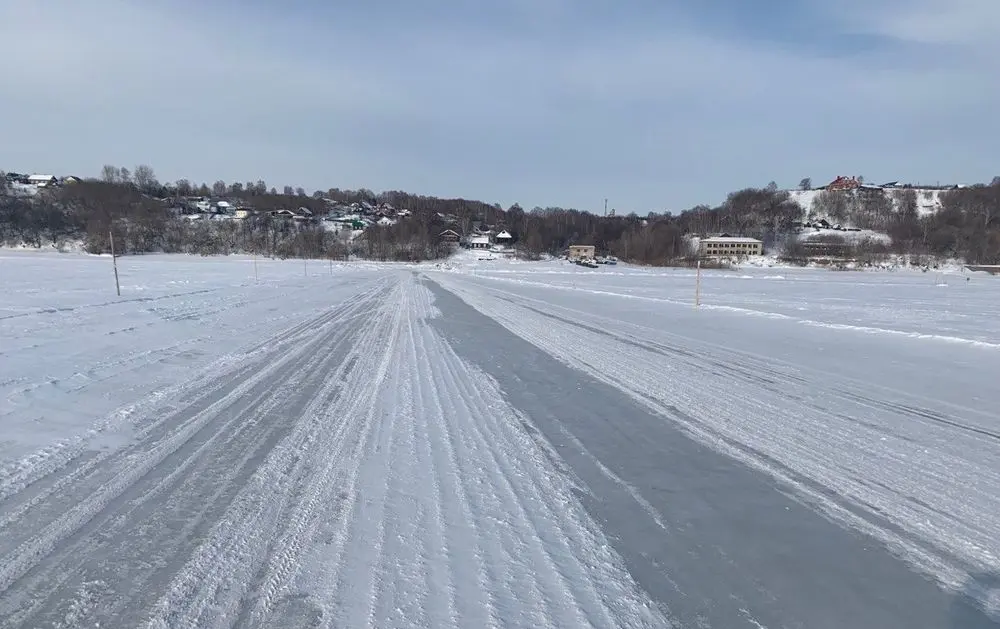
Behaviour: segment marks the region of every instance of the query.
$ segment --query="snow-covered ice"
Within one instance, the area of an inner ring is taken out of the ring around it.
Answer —
[[[659,627],[665,617],[631,579],[619,557],[572,493],[570,483],[487,376],[460,360],[429,324],[436,314],[427,288],[406,268],[314,263],[259,262],[260,284],[254,281],[251,260],[150,257],[121,259],[122,299],[109,296],[110,260],[7,255],[0,262],[7,295],[2,323],[4,448],[0,484],[0,625],[14,627],[64,626],[233,627],[297,626],[348,627]]]
[[[702,272],[701,308],[694,308],[694,271],[614,266],[588,269],[555,260],[531,263],[462,254],[445,263],[412,265],[151,255],[118,259],[122,296],[115,296],[110,257],[4,252],[0,260],[0,627],[136,626],[141,627],[722,627],[987,627],[1000,611],[1000,397],[994,385],[1000,370],[1000,278],[960,273],[851,273],[777,268]]]
[[[590,269],[555,262],[530,268],[470,263],[434,276],[441,285],[521,338],[629,394],[679,424],[698,439],[778,478],[834,519],[872,535],[946,587],[960,588],[972,575],[1000,570],[1000,399],[995,383],[1000,369],[1000,279],[983,274],[913,272],[857,273],[795,269],[702,272],[701,308],[695,308],[695,270],[618,267]],[[984,597],[995,610],[1000,603],[997,586]]]

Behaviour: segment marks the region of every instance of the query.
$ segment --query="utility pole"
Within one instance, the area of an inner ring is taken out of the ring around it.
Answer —
[[[604,216],[607,217],[607,210],[608,200],[606,197],[604,200]]]
[[[259,282],[258,266],[257,261],[257,256],[256,247],[254,247],[253,256],[253,262],[255,278],[255,283]]]
[[[119,297],[121,296],[119,278],[117,269],[116,258],[116,254],[114,245],[113,232],[113,227],[109,231],[109,237],[111,252],[113,263],[114,274],[116,287],[116,292]]]

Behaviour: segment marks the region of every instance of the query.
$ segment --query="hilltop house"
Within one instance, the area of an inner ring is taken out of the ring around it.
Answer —
[[[822,188],[826,190],[853,190],[861,187],[862,183],[855,177],[839,176]]]
[[[52,175],[33,174],[27,177],[27,183],[35,186],[41,188],[58,183],[58,178]]]

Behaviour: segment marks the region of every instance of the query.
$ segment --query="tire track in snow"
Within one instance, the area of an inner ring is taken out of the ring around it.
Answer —
[[[469,424],[474,428],[480,448],[486,449],[484,455],[492,464],[485,468],[502,470],[501,491],[508,492],[510,503],[504,508],[520,515],[531,530],[519,533],[519,537],[530,541],[530,550],[536,557],[535,561],[546,566],[533,572],[550,577],[540,587],[557,621],[550,621],[547,626],[614,626],[624,609],[613,607],[611,599],[601,596],[601,590],[622,581],[612,577],[600,587],[594,576],[594,570],[600,561],[578,551],[599,546],[593,531],[588,531],[582,521],[587,517],[570,509],[573,518],[566,518],[562,510],[574,502],[565,479],[559,483],[562,487],[553,486],[553,480],[558,473],[537,460],[526,466],[523,457],[511,456],[511,452],[536,449],[537,445],[523,429],[524,421],[509,410],[505,413],[500,391],[485,375],[477,373],[461,382],[457,375],[469,369],[438,339],[440,353],[448,355],[448,360],[441,362],[449,368],[451,376],[485,421]],[[535,477],[531,483],[517,482],[527,477]],[[540,452],[536,454],[548,464],[548,459]],[[563,497],[560,501],[552,501],[552,495]]]
[[[386,333],[392,331],[395,314],[392,302],[397,289],[368,317],[366,327],[353,341],[352,350],[342,369],[331,376],[293,435],[267,459],[215,529],[157,605],[148,627],[245,626],[272,626],[274,612],[294,614],[294,610],[282,610],[289,600],[288,585],[305,549],[354,467],[357,457],[344,449],[352,445],[349,437],[366,433],[365,418],[388,364]]]
[[[521,419],[506,406],[497,387],[459,359],[425,320],[432,314],[428,291],[415,285],[407,323],[396,350],[398,362],[408,367],[393,373],[395,392],[382,400],[384,411],[395,413],[393,436],[384,442],[389,451],[370,446],[373,463],[363,468],[365,493],[359,495],[348,537],[323,565],[339,565],[319,578],[318,591],[333,592],[332,600],[320,606],[331,611],[318,626],[417,627],[421,626],[546,627],[666,626],[666,622],[650,605],[571,493],[568,483],[526,432]],[[413,526],[407,519],[440,522],[440,526]],[[393,550],[411,548],[404,555]],[[422,451],[434,462],[429,466]]]
[[[84,491],[74,486],[79,483],[100,484],[100,478],[111,479],[117,468],[106,461],[135,455],[136,451],[157,441],[186,424],[189,418],[205,411],[242,387],[246,389],[253,378],[266,379],[268,371],[280,367],[279,359],[291,348],[307,339],[325,326],[349,322],[356,310],[364,308],[378,293],[361,295],[358,301],[345,308],[336,309],[253,348],[240,356],[223,358],[189,379],[165,391],[158,392],[139,402],[122,408],[96,424],[89,433],[53,448],[48,448],[8,467],[0,473],[0,499],[9,498],[0,503],[0,532],[15,520],[26,518],[27,510],[34,509],[29,519],[37,525],[46,520],[42,510],[48,508],[59,512],[59,502],[50,499],[61,494],[74,494]],[[96,433],[125,421],[139,428],[135,438],[139,445],[120,451],[106,451],[95,453],[88,449],[88,440]],[[9,534],[0,539],[0,553],[11,538]]]
[[[636,585],[572,493],[571,482],[526,427],[526,420],[508,407],[495,383],[460,360],[428,321],[436,314],[429,293],[413,276],[392,273],[356,303],[305,322],[231,360],[215,378],[195,379],[157,398],[138,404],[126,420],[136,424],[136,444],[92,457],[66,448],[44,465],[26,465],[7,476],[9,492],[0,511],[0,627],[144,626],[150,629],[197,627],[424,627],[660,627],[668,625]]]
[[[244,381],[237,376],[237,384],[212,403],[190,416],[190,409],[150,424],[150,442],[117,454],[100,465],[88,460],[88,474],[76,470],[51,488],[78,497],[93,486],[93,494],[59,515],[44,493],[21,507],[16,519],[7,518],[3,542],[17,541],[16,524],[21,524],[30,535],[0,565],[0,608],[13,610],[6,620],[12,627],[33,610],[41,609],[46,601],[46,595],[74,576],[72,570],[65,570],[67,560],[78,566],[94,552],[109,545],[109,540],[119,544],[110,551],[150,553],[158,549],[147,546],[141,536],[130,545],[121,545],[125,537],[113,538],[115,527],[130,526],[133,531],[138,527],[126,520],[130,502],[138,501],[139,506],[177,476],[187,474],[195,502],[200,497],[217,498],[197,491],[202,482],[225,488],[230,480],[226,473],[244,467],[226,459],[227,447],[237,454],[254,451],[277,429],[267,421],[268,412],[292,398],[296,382],[324,377],[318,364],[339,345],[351,339],[337,316],[332,316],[319,334],[301,329],[297,342],[294,334],[277,340],[290,342],[292,351],[285,354],[261,351],[262,360],[280,359],[270,364],[254,364],[261,371]],[[190,528],[190,522],[173,533],[176,540],[183,541]],[[59,516],[44,527],[43,513],[48,510]],[[211,470],[211,459],[217,457],[222,461],[221,469]],[[274,388],[283,376],[288,385],[283,392]],[[110,530],[97,530],[101,521],[110,524]],[[225,389],[233,382],[224,376],[221,387]],[[160,523],[152,518],[147,520],[155,529]],[[169,471],[161,479],[156,478],[161,471]]]
[[[55,489],[66,492],[65,479],[45,479],[48,484],[60,483],[57,488],[49,488],[44,496],[34,496],[41,488],[32,485],[53,473],[60,472],[65,476],[82,474],[114,453],[108,452],[100,453],[82,470],[65,470],[65,466],[91,451],[90,441],[103,432],[122,424],[134,424],[141,429],[134,439],[146,442],[157,437],[154,431],[159,428],[170,428],[178,411],[210,403],[222,391],[227,391],[278,357],[286,350],[323,327],[334,323],[345,324],[353,317],[365,312],[364,308],[386,288],[383,278],[357,294],[354,300],[298,324],[235,355],[223,357],[197,372],[183,382],[152,393],[138,402],[121,407],[96,423],[87,433],[43,449],[23,459],[9,463],[0,469],[0,501],[18,493],[21,500],[29,497],[44,498]],[[0,514],[7,512],[12,508],[9,502],[0,502]]]
[[[762,375],[714,369],[713,363],[725,362],[725,355],[696,340],[674,352],[675,343],[649,341],[668,332],[644,328],[645,337],[619,333],[632,326],[587,312],[541,302],[463,278],[435,275],[435,279],[476,309],[563,362],[612,385],[689,431],[695,438],[791,484],[799,496],[834,519],[879,538],[901,556],[949,588],[960,588],[971,573],[989,569],[1000,561],[994,518],[990,514],[1000,510],[1000,472],[984,463],[996,454],[990,441],[935,425],[916,426],[910,417],[891,418],[861,403],[848,406],[842,391],[831,390],[831,383],[816,378],[783,377],[781,369]],[[892,393],[862,382],[855,387],[883,400]],[[889,475],[887,481],[875,486],[868,480]],[[956,412],[977,416],[975,410],[955,408]],[[828,408],[824,400],[833,395],[839,400]],[[554,315],[554,311],[568,312],[575,320]]]
[[[102,486],[96,497],[82,504],[80,515],[72,510],[63,518],[46,528],[30,547],[35,555],[44,547],[56,550],[55,557],[46,557],[13,594],[4,593],[16,605],[21,591],[28,592],[33,608],[42,605],[46,599],[38,588],[49,588],[109,552],[117,565],[130,566],[142,563],[142,555],[152,555],[148,560],[157,563],[158,555],[169,558],[176,553],[175,544],[188,544],[192,526],[200,521],[197,511],[205,504],[216,506],[212,501],[216,500],[246,473],[246,462],[221,459],[225,462],[221,469],[211,460],[224,452],[246,453],[249,459],[280,430],[279,426],[265,422],[273,410],[286,405],[291,393],[277,391],[270,384],[232,413],[219,413],[225,422],[223,426],[212,426],[206,441],[192,452],[184,452],[182,460],[172,463],[178,456],[170,455],[161,462],[144,462],[120,472],[121,481],[110,487]],[[289,368],[290,381],[318,367],[313,355]],[[176,511],[186,511],[179,527],[170,528],[171,516]],[[141,527],[136,544],[120,544],[128,534]],[[130,573],[128,578],[150,586],[140,567],[139,574]],[[98,506],[110,513],[88,517],[85,510]],[[178,497],[193,506],[186,509],[177,504]],[[59,531],[73,531],[68,539],[60,538]],[[67,528],[86,521],[79,531]],[[126,491],[120,496],[109,493],[120,488]],[[199,442],[200,430],[188,442]],[[205,486],[218,488],[215,492],[205,493]],[[169,473],[159,478],[162,468],[170,469]],[[107,607],[117,607],[128,601],[122,600]],[[332,345],[319,347],[320,351],[333,349]],[[19,565],[16,560],[8,563],[8,568]],[[149,506],[148,513],[142,514],[142,506]],[[48,615],[58,616],[58,607]],[[27,551],[22,544],[21,557]],[[101,548],[109,543],[114,545],[110,548]]]

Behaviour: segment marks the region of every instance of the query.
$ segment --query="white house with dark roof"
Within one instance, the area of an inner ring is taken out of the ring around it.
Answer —
[[[488,249],[491,245],[490,239],[488,235],[473,234],[467,240],[467,246],[471,249]]]
[[[58,182],[58,178],[52,175],[36,174],[32,174],[27,177],[27,183],[35,186],[39,188],[54,184]]]

